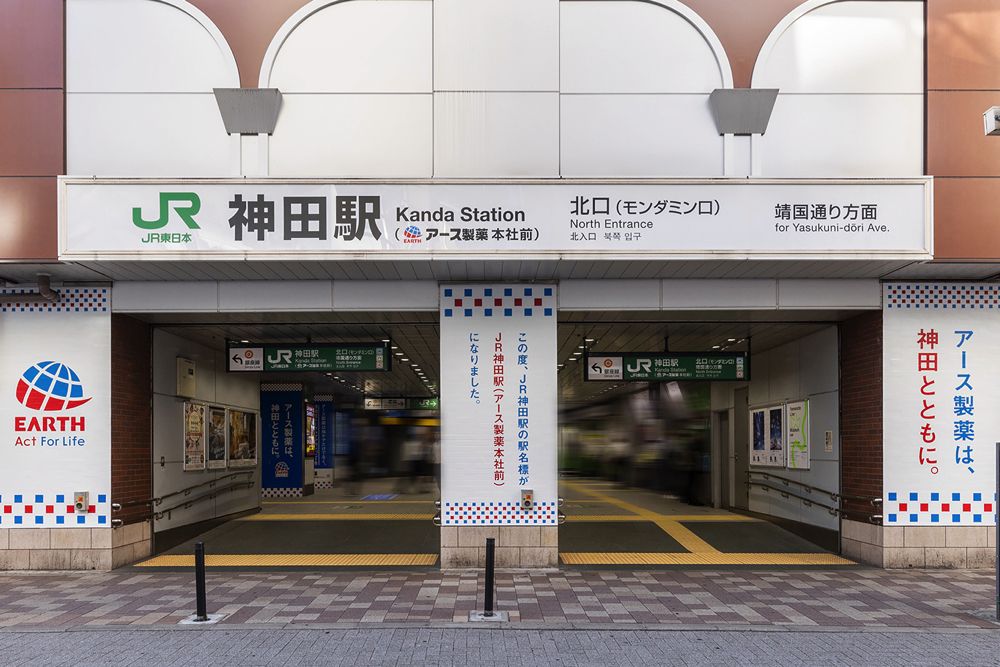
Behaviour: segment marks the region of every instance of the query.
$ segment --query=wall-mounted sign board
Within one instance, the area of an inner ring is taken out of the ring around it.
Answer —
[[[932,179],[752,179],[646,180],[636,183],[539,179],[521,182],[341,182],[306,179],[104,179],[59,177],[59,259],[79,261],[257,259],[306,261],[365,260],[423,257],[505,259],[605,259],[610,251],[619,259],[857,259],[932,259]]]
[[[749,362],[746,352],[718,352],[705,352],[620,353],[608,354],[589,353],[585,357],[585,381],[665,381],[688,380],[743,381],[749,380]]]
[[[387,371],[391,369],[391,356],[388,343],[337,343],[329,344],[285,345],[277,344],[252,344],[227,348],[228,370],[232,372],[294,372],[298,371],[337,372],[364,371],[368,372]]]
[[[439,401],[438,397],[419,398],[378,398],[366,397],[364,400],[364,409],[369,410],[400,410],[404,409],[415,410],[435,410],[439,409]]]

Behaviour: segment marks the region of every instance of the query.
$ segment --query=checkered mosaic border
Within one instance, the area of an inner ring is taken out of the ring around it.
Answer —
[[[455,503],[443,503],[442,512],[442,525],[456,526],[461,525],[558,525],[558,510],[556,502],[538,502],[532,510],[522,510],[520,504],[515,502],[457,502]]]
[[[42,302],[6,303],[0,304],[0,313],[94,313],[110,311],[110,289],[90,287],[82,288],[73,288],[61,287],[56,289],[60,295],[60,301],[53,303]],[[37,290],[30,288],[8,288],[0,290],[0,295],[24,295],[37,296]]]
[[[298,391],[303,390],[304,386],[299,383],[266,383],[260,385],[260,391]]]
[[[303,496],[303,488],[262,488],[262,497],[269,498],[299,497]]]
[[[970,525],[980,524],[991,525],[995,522],[996,510],[996,493],[964,492],[887,492],[883,513],[885,525],[913,524]]]
[[[935,284],[923,283],[889,283],[885,285],[884,302],[886,309],[1000,309],[1000,285],[978,283],[972,284],[944,283]]]
[[[554,286],[486,286],[442,287],[440,306],[444,318],[478,317],[554,317],[557,307]]]
[[[328,480],[315,480],[314,485],[314,489],[330,489],[334,488],[333,482]]]
[[[97,500],[89,506],[87,514],[77,513],[73,503],[74,499],[71,494],[7,493],[0,493],[0,528],[75,527],[90,527],[109,526],[110,504],[106,493],[92,494],[91,498]]]

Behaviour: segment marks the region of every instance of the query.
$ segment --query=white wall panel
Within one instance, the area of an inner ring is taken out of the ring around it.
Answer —
[[[779,95],[766,134],[754,138],[755,161],[759,160],[760,176],[775,177],[900,177],[921,175],[923,171],[923,95]]]
[[[718,135],[708,107],[708,95],[563,95],[561,99],[561,174],[566,177],[619,177],[676,176],[709,177],[722,176],[724,172],[723,138]]]
[[[439,306],[438,285],[436,281],[388,281],[366,280],[338,280],[333,282],[333,308],[337,310],[354,310],[423,311],[430,310],[437,311]]]
[[[559,0],[434,0],[434,80],[436,90],[515,91],[557,91],[559,83]]]
[[[751,362],[751,380],[749,384],[749,401],[751,406],[782,403],[789,400],[808,399],[810,413],[811,465],[809,470],[762,467],[753,469],[767,471],[827,490],[838,491],[840,474],[839,447],[835,444],[834,451],[829,453],[823,451],[824,435],[827,430],[833,431],[835,443],[839,440],[839,360],[837,327],[833,326],[770,350],[753,355]],[[800,500],[793,498],[784,499],[774,491],[766,492],[758,488],[750,488],[750,510],[836,530],[839,520],[820,508],[805,506]],[[723,402],[713,394],[713,407]],[[828,498],[816,496],[817,501],[828,502]]]
[[[332,290],[330,281],[226,281],[218,283],[219,310],[234,312],[246,311],[251,312],[270,311],[329,311],[332,306]]]
[[[269,142],[269,176],[306,177],[413,177],[424,178],[432,176],[432,96],[415,94],[303,95],[284,95],[282,110],[274,133]]]
[[[834,392],[839,388],[839,339],[837,327],[829,327],[799,340],[797,367],[799,372],[798,395],[810,395]]]
[[[751,359],[751,381],[749,385],[748,398],[748,402],[750,406],[755,406],[767,403],[771,400],[771,396],[769,386],[769,374],[771,365],[771,356],[765,353],[753,355]]]
[[[667,279],[662,281],[663,309],[672,309],[773,309],[776,305],[776,288],[774,280],[699,280]]]
[[[810,280],[778,280],[778,303],[781,308],[850,308],[881,309],[881,287],[878,279],[857,279],[829,280],[814,279]]]
[[[227,135],[214,96],[208,94],[68,94],[66,99],[67,149],[67,174],[78,175],[167,177],[238,176],[240,165],[240,137]]]
[[[208,21],[193,7],[183,10],[168,3],[154,0],[69,0],[66,4],[66,86],[68,92],[209,92],[214,87],[239,87],[239,78],[233,55],[214,26],[203,25],[199,20]]]
[[[428,0],[354,0],[329,6],[311,15],[294,29],[281,46],[274,61],[266,87],[277,87],[285,93],[300,92],[432,92],[432,3]]]
[[[849,1],[824,5],[802,16],[781,33],[770,50],[765,46],[754,72],[753,87],[778,88],[787,93],[922,93],[924,55],[923,3],[916,1]]]
[[[139,282],[115,281],[112,290],[112,308],[114,312],[212,312],[218,310],[218,283],[201,281],[197,282],[177,282],[145,281]]]
[[[155,330],[153,344],[153,494],[159,496],[227,475],[234,470],[183,471],[183,404],[186,399],[176,396],[176,360],[178,356],[192,359],[196,366],[196,400],[226,407],[235,407],[253,411],[259,411],[259,380],[256,374],[226,374],[225,369],[225,355],[221,352],[160,330]],[[259,484],[251,488],[230,492],[212,500],[194,504],[190,508],[177,510],[155,522],[154,528],[157,532],[254,508],[259,506]],[[259,473],[251,469],[254,473],[251,478],[259,481]],[[165,464],[160,466],[161,457]]]
[[[560,2],[561,17],[560,40],[561,92],[568,93],[709,92],[724,85],[718,61],[703,35],[684,17],[662,6],[639,2],[599,1],[595,2]]]
[[[625,309],[646,310],[658,310],[661,306],[660,281],[654,280],[562,280],[559,286],[558,297],[560,310],[621,310]]]
[[[550,177],[559,175],[559,95],[555,93],[497,93],[465,92],[461,93],[436,93],[434,97],[435,155],[434,175],[440,177]]]

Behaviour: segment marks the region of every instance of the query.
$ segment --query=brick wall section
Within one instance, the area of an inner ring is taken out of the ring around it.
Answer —
[[[111,501],[120,504],[147,499],[152,496],[151,387],[151,331],[149,325],[133,318],[121,315],[112,315],[112,450],[111,459],[112,486]],[[114,515],[128,524],[140,521],[147,517],[148,509],[134,506]]]
[[[882,497],[882,468],[883,463],[882,420],[883,392],[882,373],[882,311],[857,316],[840,324],[840,427],[841,449],[841,488],[843,494],[868,497]],[[845,508],[861,515],[850,517],[864,522],[866,516],[878,512],[868,503],[861,501],[848,501]]]

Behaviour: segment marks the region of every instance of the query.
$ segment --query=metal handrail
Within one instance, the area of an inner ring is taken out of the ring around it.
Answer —
[[[218,483],[231,478],[247,475],[255,475],[256,469],[249,469],[228,474],[224,476],[196,484],[174,492],[161,496],[138,501],[133,501],[119,504],[115,503],[117,509],[113,506],[113,511],[119,511],[123,508],[138,506],[158,506],[165,500],[180,495],[188,495],[196,489],[207,486],[210,488],[215,486]]]
[[[764,489],[777,491],[783,498],[793,497],[801,500],[808,506],[816,506],[825,509],[832,515],[839,515],[843,512],[839,506],[828,505],[807,497],[777,486],[754,480],[748,480],[748,486],[756,486]]]
[[[882,502],[880,498],[875,498],[842,494],[824,489],[796,480],[765,471],[753,470],[749,470],[745,472],[749,480],[750,476],[756,474],[768,479],[772,478],[779,480],[786,486],[793,484],[798,486],[810,493],[814,491],[824,495],[828,495],[834,501],[850,500],[865,501],[869,502],[873,505],[878,505]]]
[[[882,518],[882,514],[875,514],[865,515],[864,513],[845,509],[841,507],[839,501],[836,506],[823,503],[811,498],[796,493],[786,488],[780,487],[757,480],[750,479],[748,474],[747,487],[756,486],[763,489],[766,492],[772,490],[776,491],[784,498],[793,497],[803,502],[807,507],[816,506],[826,510],[830,514],[834,516],[843,517],[855,516],[856,517],[864,517],[867,522],[878,524]],[[881,499],[866,499],[871,500],[874,504]]]
[[[243,488],[253,488],[257,482],[252,479],[247,481],[234,483],[202,495],[191,498],[165,509],[160,510],[150,513],[155,520],[160,520],[166,515],[177,509],[186,509],[199,502],[217,497],[221,493]]]

